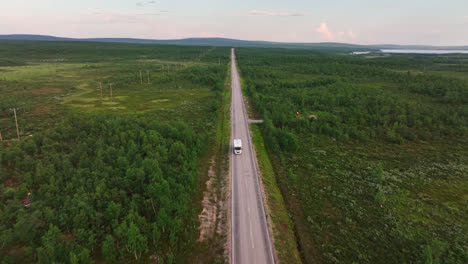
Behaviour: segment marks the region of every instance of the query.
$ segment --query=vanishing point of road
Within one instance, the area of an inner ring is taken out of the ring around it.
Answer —
[[[250,134],[246,109],[244,103],[240,84],[239,75],[237,71],[234,50],[232,48],[231,53],[232,104],[231,107],[231,139],[237,138],[242,140],[242,155],[234,155],[231,150],[231,171],[232,193],[231,197],[232,201],[232,212],[231,216],[232,232],[232,264],[251,264],[274,263],[274,259],[272,249],[263,202],[259,179]]]

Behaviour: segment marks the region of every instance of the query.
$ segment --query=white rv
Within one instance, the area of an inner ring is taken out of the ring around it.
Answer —
[[[242,144],[241,139],[234,139],[234,153],[238,155],[242,153]]]

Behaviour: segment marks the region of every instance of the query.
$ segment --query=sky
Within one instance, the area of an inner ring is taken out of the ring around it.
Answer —
[[[468,0],[254,0],[198,0],[194,1],[186,0],[0,0],[0,34],[36,34],[80,38],[113,37],[157,39],[175,39],[193,37],[215,37],[286,42],[340,42],[362,44],[404,44],[427,45],[468,45]]]

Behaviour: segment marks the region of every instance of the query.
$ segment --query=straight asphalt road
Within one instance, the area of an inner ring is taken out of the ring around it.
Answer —
[[[274,259],[267,224],[260,185],[248,123],[248,118],[245,107],[242,94],[239,77],[237,70],[234,49],[231,49],[231,75],[232,83],[231,126],[232,139],[242,139],[242,155],[234,155],[231,150],[230,158],[232,191],[231,197],[232,201],[232,264],[251,264],[274,263]]]

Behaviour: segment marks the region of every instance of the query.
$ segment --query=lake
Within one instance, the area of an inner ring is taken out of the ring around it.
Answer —
[[[386,53],[404,53],[411,54],[409,53],[416,54],[444,54],[457,53],[461,53],[468,54],[468,50],[429,50],[409,49],[381,49],[381,52]]]

